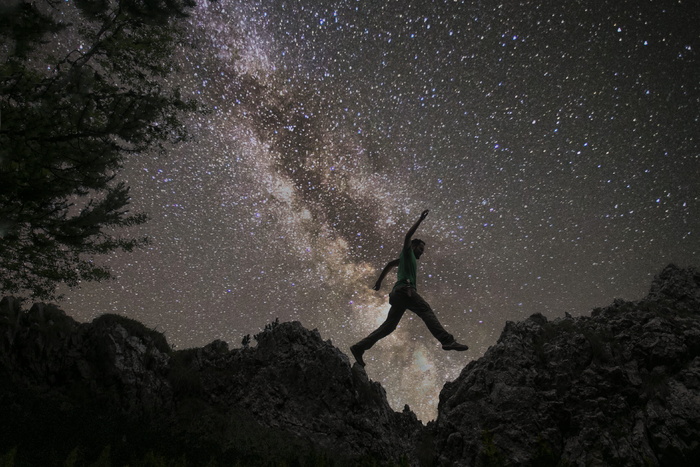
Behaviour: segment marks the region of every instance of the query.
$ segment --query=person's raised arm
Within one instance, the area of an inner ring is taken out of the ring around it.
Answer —
[[[397,260],[390,261],[385,267],[381,273],[375,284],[372,288],[377,291],[380,290],[382,282],[391,269],[398,266],[399,262],[399,259],[395,259]]]
[[[421,213],[419,220],[410,228],[405,237],[404,244],[404,248],[408,247],[410,246],[412,237],[415,233],[423,220],[428,216],[429,210],[426,210]]]

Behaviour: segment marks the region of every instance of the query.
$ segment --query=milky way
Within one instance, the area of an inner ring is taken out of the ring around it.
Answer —
[[[149,214],[151,221],[132,233],[149,235],[152,243],[142,251],[105,258],[117,279],[68,291],[61,306],[76,319],[88,320],[107,311],[127,315],[161,331],[176,348],[198,347],[220,338],[233,347],[271,321],[299,320],[344,351],[379,325],[388,311],[387,297],[394,275],[388,277],[381,292],[370,290],[383,266],[399,254],[404,234],[425,208],[431,212],[416,235],[428,244],[419,269],[419,289],[448,330],[470,346],[468,353],[445,353],[417,317],[408,311],[396,332],[365,353],[369,378],[382,383],[395,410],[408,404],[424,422],[435,418],[440,388],[495,343],[505,323],[540,312],[550,318],[585,314],[618,298],[642,299],[653,276],[667,264],[700,265],[700,152],[697,145],[700,112],[698,8],[692,1],[355,1],[223,0],[198,6],[189,22],[189,43],[172,60],[181,70],[171,79],[209,110],[187,119],[194,140],[161,154],[130,158],[122,175],[132,187],[133,209]]]

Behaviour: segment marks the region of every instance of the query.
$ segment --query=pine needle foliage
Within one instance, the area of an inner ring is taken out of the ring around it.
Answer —
[[[117,250],[129,251],[146,243],[146,238],[119,236],[125,228],[145,223],[146,215],[129,211],[129,186],[118,178],[126,158],[164,149],[166,144],[181,142],[187,134],[178,118],[195,107],[184,99],[169,79],[173,71],[170,56],[182,37],[182,20],[194,5],[194,0],[11,0],[0,7],[0,288],[3,292],[43,299],[55,299],[58,283],[73,287],[84,281],[109,279],[110,270],[93,262],[95,257]]]

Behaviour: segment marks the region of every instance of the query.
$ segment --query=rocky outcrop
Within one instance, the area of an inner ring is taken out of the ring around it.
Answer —
[[[116,315],[104,315],[87,324],[79,324],[54,305],[34,304],[28,312],[23,312],[19,301],[6,297],[0,303],[0,374],[6,380],[46,394],[73,384],[82,384],[96,396],[108,395],[109,402],[126,414],[137,417],[147,412],[170,410],[172,402],[172,393],[166,379],[171,351],[163,335],[150,330],[136,321]]]
[[[670,265],[655,279],[648,297],[638,302],[615,301],[611,306],[593,311],[590,317],[566,317],[550,321],[539,313],[520,323],[508,322],[499,340],[481,359],[471,362],[454,382],[446,384],[440,396],[439,413],[435,426],[436,450],[440,464],[454,466],[505,465],[700,465],[700,274],[694,269],[682,270]]]
[[[444,466],[545,465],[700,465],[700,273],[669,266],[654,280],[648,297],[636,302],[617,300],[609,307],[594,310],[590,316],[549,319],[537,313],[521,323],[508,322],[498,342],[442,389],[437,420],[424,427],[409,409],[397,413],[389,407],[384,390],[332,344],[298,323],[271,323],[252,341],[247,337],[242,348],[233,349],[218,340],[202,348],[172,351],[163,335],[129,319],[107,314],[89,323],[78,323],[54,306],[38,304],[24,312],[18,301],[7,297],[0,302],[0,465],[301,465],[439,465]]]
[[[430,445],[420,454],[425,428],[408,408],[399,414],[391,409],[382,386],[369,380],[361,367],[352,368],[347,357],[316,331],[309,331],[297,323],[273,323],[255,337],[258,346],[229,350],[227,343],[218,340],[202,348],[172,351],[162,335],[135,321],[115,315],[105,315],[89,323],[78,324],[55,306],[38,304],[25,313],[16,299],[4,298],[0,304],[0,413],[4,414],[0,435],[0,455],[18,446],[26,446],[17,453],[28,465],[50,465],[63,462],[79,451],[88,465],[108,449],[111,461],[136,464],[153,449],[168,459],[187,458],[187,465],[206,465],[213,461],[227,465],[310,464],[324,462],[345,465],[406,462],[417,466],[421,455],[431,457]],[[36,441],[36,449],[25,449]]]
[[[395,412],[388,404],[385,392],[379,383],[368,380],[365,372],[356,365],[352,369],[348,358],[328,341],[323,341],[317,331],[308,331],[299,322],[271,323],[262,334],[256,335],[257,347],[230,350],[225,342],[217,341],[203,348],[183,352],[178,357],[183,360],[180,366],[194,378],[194,386],[187,390],[177,392],[183,396],[194,391],[220,412],[247,412],[260,425],[294,434],[317,449],[343,459],[358,459],[369,457],[384,461],[399,462],[404,459],[417,463],[416,445],[420,440],[423,426],[408,408],[402,413]]]

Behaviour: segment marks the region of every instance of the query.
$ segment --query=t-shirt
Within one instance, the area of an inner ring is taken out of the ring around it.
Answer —
[[[414,253],[411,247],[407,246],[402,251],[399,258],[399,262],[397,274],[397,281],[391,291],[407,286],[417,290],[416,282],[417,270],[417,261]]]

